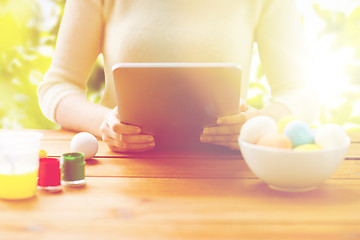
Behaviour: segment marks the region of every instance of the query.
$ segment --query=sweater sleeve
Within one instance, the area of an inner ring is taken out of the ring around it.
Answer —
[[[268,0],[264,6],[261,17],[257,25],[255,33],[255,39],[258,45],[259,53],[262,64],[271,89],[271,94],[274,101],[282,103],[298,118],[308,122],[313,121],[318,110],[318,102],[316,90],[311,89],[309,84],[311,79],[310,64],[310,55],[300,17],[298,13],[295,1],[291,0],[280,1],[276,0]]]
[[[56,109],[61,100],[69,95],[75,94],[84,96],[86,99],[87,83],[94,64],[101,51],[102,45],[103,24],[102,9],[102,0],[67,0],[64,13],[59,31],[55,50],[51,65],[49,69],[44,76],[43,82],[39,84],[37,92],[41,109],[46,117],[55,122],[55,115]]]

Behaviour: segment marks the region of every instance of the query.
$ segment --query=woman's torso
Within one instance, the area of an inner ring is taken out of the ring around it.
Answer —
[[[245,1],[235,0],[173,0],[169,1],[165,0],[158,1],[136,0],[132,1],[122,0],[104,0],[104,25],[103,46],[104,64],[106,80],[106,89],[101,103],[109,107],[115,106],[115,99],[111,69],[114,64],[121,62],[232,62],[240,64],[243,70],[242,88],[241,95],[246,94],[248,82],[255,28],[262,9],[262,0],[249,0]]]

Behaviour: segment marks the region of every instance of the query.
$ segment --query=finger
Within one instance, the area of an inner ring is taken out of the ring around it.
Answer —
[[[217,119],[217,124],[221,125],[232,124],[241,124],[245,122],[247,118],[245,114],[243,113],[237,113],[239,114],[232,115],[221,117]]]
[[[112,139],[119,141],[120,139],[120,134],[119,134],[115,132],[110,128],[106,122],[105,121],[101,128],[102,136],[102,140],[105,141],[111,138]]]
[[[114,108],[112,111],[105,116],[105,121],[108,125],[111,130],[117,133],[128,134],[140,134],[141,130],[139,127],[122,123],[120,121],[118,117],[117,108]]]
[[[137,144],[121,142],[111,139],[106,142],[110,148],[112,150],[118,152],[138,152],[147,151],[153,149],[155,146],[155,142],[149,143],[141,143]]]
[[[209,143],[214,142],[236,142],[239,136],[238,134],[236,135],[201,135],[200,140],[200,141],[205,143],[205,142]]]
[[[120,122],[120,121],[117,114],[117,111],[114,111],[117,109],[113,109],[112,111],[107,114],[106,113],[105,120],[105,121],[111,129],[114,129],[115,126],[121,123]]]
[[[242,112],[246,112],[248,110],[248,106],[245,104],[241,104],[240,107],[239,111]]]
[[[154,142],[154,140],[153,136],[149,135],[130,135],[120,134],[120,138],[119,140],[126,143],[133,143],[137,144],[142,143],[149,143]]]
[[[117,133],[122,134],[139,134],[141,133],[141,129],[139,127],[122,123],[118,121],[120,120],[115,117],[116,116],[111,115],[108,119],[107,117],[107,122],[111,130]]]
[[[227,147],[234,150],[240,150],[239,144],[236,142],[225,142],[219,141],[221,142],[211,142],[211,144],[223,146]]]
[[[105,141],[107,141],[111,139],[114,141],[120,141],[128,143],[149,143],[154,142],[154,140],[153,136],[149,135],[141,135],[143,134],[137,135],[133,135],[119,134],[113,131],[110,128],[105,122],[102,126],[101,128],[102,134],[102,139]]]
[[[130,134],[128,135],[135,134],[140,134],[141,132],[141,131],[140,127],[136,126],[123,123],[120,123],[117,127],[116,129],[115,127],[115,132],[122,134]]]
[[[239,134],[242,126],[242,124],[238,124],[234,125],[223,125],[213,127],[205,128],[204,127],[203,134],[206,135],[226,135],[230,134],[231,135],[235,134]]]
[[[246,119],[247,120],[254,117],[259,116],[261,113],[258,109],[254,108],[250,107],[252,108],[249,108],[245,113],[244,111],[244,115]]]
[[[248,105],[247,105],[245,100],[241,99],[240,100],[240,104],[239,108],[240,112],[244,112],[248,110]]]
[[[119,148],[115,146],[109,146],[110,149],[114,152],[119,152],[123,153],[126,152],[133,153],[140,152],[144,152],[152,150],[155,147],[153,146],[146,147],[134,149],[120,148]]]
[[[106,128],[102,133],[102,137],[103,141],[107,142],[111,141],[112,142],[118,141],[117,142],[131,143],[136,144],[146,143],[150,143],[154,142],[154,140],[153,136],[149,135],[129,135],[119,134],[112,131],[110,130],[112,129]]]

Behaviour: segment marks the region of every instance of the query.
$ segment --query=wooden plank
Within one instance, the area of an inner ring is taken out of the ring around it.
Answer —
[[[302,240],[306,239],[327,240],[355,240],[360,239],[360,233],[359,226],[355,224],[319,225],[321,224],[289,224],[285,225],[275,224],[238,224],[226,223],[228,224],[214,223],[203,224],[195,223],[188,224],[180,223],[135,223],[120,220],[112,221],[101,219],[101,221],[86,221],[79,224],[62,223],[57,225],[53,222],[41,224],[29,224],[25,226],[13,227],[9,230],[7,225],[5,230],[0,232],[2,237],[7,240],[41,239],[64,240],[96,240],[100,239],[113,240],[138,240],[142,239],[151,240],[225,240],[237,240],[241,239],[248,240],[277,240],[281,239]]]
[[[286,224],[288,220],[295,224],[305,224],[310,222],[316,224],[356,223],[360,224],[360,203],[359,180],[328,180],[317,189],[312,191],[301,193],[289,193],[272,190],[265,184],[255,179],[183,179],[161,178],[109,178],[86,177],[87,184],[86,188],[66,188],[62,194],[51,194],[39,192],[36,198],[22,201],[0,201],[1,223],[17,218],[21,221],[17,214],[23,214],[25,210],[29,214],[22,219],[34,219],[41,218],[45,220],[54,213],[60,221],[62,215],[68,221],[75,221],[75,219],[68,219],[67,215],[77,218],[83,218],[87,216],[75,216],[80,212],[100,218],[114,210],[131,210],[134,218],[139,221],[165,222],[169,221],[188,222],[258,223]],[[111,214],[106,217],[114,218]]]
[[[116,158],[110,157],[97,157],[92,160],[87,161],[87,172],[88,176],[117,176],[140,177],[168,177],[191,178],[252,178],[256,177],[250,171],[243,160],[240,154],[231,154],[225,155],[213,154],[198,154],[186,155],[186,153],[166,154],[153,154],[149,153],[139,154],[120,154],[112,153]],[[360,178],[360,160],[345,160],[332,177],[335,178]],[[70,151],[70,146],[69,141],[44,141],[42,147],[47,150],[50,156],[55,156],[59,157],[59,150],[63,148],[63,153]],[[107,155],[109,151],[105,145],[100,141],[100,149],[98,155]],[[359,155],[354,159],[359,159]]]
[[[110,240],[112,235],[123,239],[209,239],[240,238],[247,234],[249,240],[267,236],[280,237],[298,236],[302,237],[315,236],[319,239],[334,239],[332,236],[342,239],[359,236],[360,232],[360,200],[359,180],[328,180],[316,190],[303,193],[283,193],[272,190],[256,179],[197,179],[135,178],[96,178],[87,178],[87,187],[78,189],[65,189],[62,194],[47,194],[40,191],[36,198],[24,201],[0,201],[0,232],[13,235],[15,239],[20,239],[28,232],[32,236],[59,239],[64,236],[91,239],[95,236]]]
[[[167,159],[163,158],[155,159],[131,158],[120,158],[116,159],[110,158],[97,158],[92,160],[88,160],[86,166],[86,176],[101,176],[124,177],[148,177],[171,178],[256,178],[254,176],[247,166],[244,160],[236,159],[198,159],[194,158],[174,159]]]
[[[97,159],[88,160],[86,167],[86,176],[100,176],[123,177],[149,177],[172,178],[257,178],[250,170],[244,160],[238,159],[198,159],[194,158],[176,159],[156,159],[126,158],[116,159],[110,158],[95,158]],[[345,160],[331,177],[332,178],[355,179],[360,179],[360,161],[356,160]]]
[[[59,139],[66,139],[70,140],[76,133],[77,132],[66,130],[29,130],[32,131],[38,131],[43,133],[44,135],[44,139],[54,139],[52,140]],[[351,139],[352,142],[360,142],[360,132],[356,132],[354,133],[348,133],[348,135]]]
[[[152,158],[185,158],[189,157],[194,158],[230,158],[241,158],[241,155],[239,151],[233,151],[229,150],[218,152],[214,151],[204,152],[174,152],[170,151],[166,152],[162,151],[150,151],[142,153],[118,153],[111,151],[108,147],[104,141],[98,141],[99,145],[99,149],[96,155],[98,157],[116,157],[120,158],[124,157],[129,158],[145,158],[143,159]],[[61,154],[65,153],[70,151],[70,140],[43,140],[41,144],[41,149],[46,150],[49,156],[61,156]]]
[[[13,131],[33,131],[40,132],[44,134],[44,140],[71,140],[71,139],[77,132],[66,130],[51,130],[31,129],[20,129],[18,130],[10,130]],[[352,142],[356,143],[360,143],[360,132],[356,132],[358,133],[348,133],[348,135],[351,139]],[[0,129],[0,133],[2,131],[9,131],[5,129]]]
[[[43,134],[43,140],[71,140],[71,138],[77,133],[75,132],[64,130],[50,130],[32,129],[13,129],[15,130],[0,129],[0,133],[2,131],[23,131],[38,132]]]
[[[245,178],[254,177],[247,167],[240,154],[230,154],[226,155],[212,154],[197,154],[187,155],[184,153],[177,153],[153,154],[149,153],[139,154],[124,154],[108,153],[109,149],[101,143],[98,156],[111,155],[115,155],[115,157],[97,157],[87,161],[87,173],[90,176],[123,176],[140,177],[144,176],[149,177],[193,177],[236,178]],[[359,178],[360,167],[359,154],[352,160],[345,160],[333,176],[336,178]],[[47,141],[41,146],[48,151],[49,156],[60,156],[59,151],[61,148],[63,153],[70,151],[70,145],[68,141]]]
[[[360,132],[355,132],[353,133],[348,133],[348,135],[351,139],[352,142],[360,142]]]
[[[360,142],[356,143],[352,143],[349,148],[346,155],[347,157],[355,159],[359,159],[360,161]]]
[[[37,130],[42,133],[43,133],[43,139],[46,140],[69,140],[69,142],[72,138],[77,132],[64,130]]]
[[[116,157],[137,158],[141,157],[142,158],[183,158],[187,157],[196,158],[234,158],[241,158],[240,152],[236,151],[214,152],[159,152],[153,151],[142,153],[120,153],[112,152],[103,141],[99,141],[99,150],[96,156],[99,157]],[[41,146],[42,149],[47,151],[50,156],[61,156],[61,154],[65,153],[70,151],[70,141],[65,139],[66,140],[43,140]],[[352,143],[347,152],[346,157],[353,159],[360,159],[360,143]]]
[[[42,142],[42,149],[46,150],[50,156],[59,156],[63,153],[70,151],[70,139],[77,133],[63,130],[33,130],[44,133],[44,138]],[[97,154],[98,157],[110,156],[117,157],[134,157],[150,158],[154,157],[158,158],[162,157],[165,158],[174,157],[174,152],[148,152],[135,154],[131,153],[116,153],[111,151],[103,141],[99,140],[99,150]],[[178,152],[176,153],[179,158],[188,157],[196,157],[200,158],[204,157],[211,158],[215,157],[232,158],[235,156],[240,155],[240,153],[236,151],[226,151],[225,154],[222,152],[211,152],[207,153],[183,152],[182,153]],[[346,156],[352,159],[360,159],[360,141],[358,142],[354,141],[349,148]],[[354,140],[360,139],[360,134],[353,133],[350,135]]]

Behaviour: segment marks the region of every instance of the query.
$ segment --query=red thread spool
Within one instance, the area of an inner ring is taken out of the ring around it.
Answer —
[[[58,159],[56,158],[41,158],[39,161],[38,185],[38,189],[53,192],[57,192],[62,190],[61,185],[61,176],[60,163]]]

